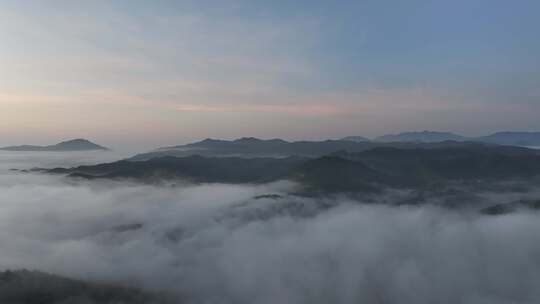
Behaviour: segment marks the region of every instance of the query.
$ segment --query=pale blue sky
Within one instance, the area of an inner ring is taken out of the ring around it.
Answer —
[[[372,136],[389,132],[430,129],[475,135],[500,130],[540,130],[540,22],[538,1],[459,0],[455,1],[239,1],[106,1],[2,0],[0,7],[0,144],[31,142],[44,143],[71,137],[86,137],[108,144],[146,147],[183,142],[205,137],[230,138],[248,136],[317,139],[356,135]]]

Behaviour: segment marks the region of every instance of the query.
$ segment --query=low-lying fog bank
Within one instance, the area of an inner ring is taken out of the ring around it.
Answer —
[[[29,158],[33,166],[53,167],[104,161],[94,154],[87,157],[81,154],[67,161],[58,156],[14,155],[7,157],[2,153],[0,163],[0,270],[28,268],[91,281],[124,284],[154,291],[165,291],[191,303],[539,303],[540,296],[540,215],[528,209],[500,216],[484,216],[471,208],[441,208],[435,198],[427,197],[424,204],[416,206],[392,206],[374,203],[373,197],[352,199],[344,197],[312,198],[289,195],[295,186],[287,181],[256,186],[242,185],[188,185],[169,187],[105,181],[74,181],[58,176],[10,172],[11,167],[28,167]],[[535,197],[536,191],[529,190],[478,193],[483,202],[500,203],[526,196]],[[401,191],[389,191],[377,198],[393,203],[409,193]]]

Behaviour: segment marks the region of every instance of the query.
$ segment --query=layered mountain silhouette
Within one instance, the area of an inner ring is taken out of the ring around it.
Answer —
[[[382,187],[422,188],[441,182],[471,180],[488,180],[495,181],[517,179],[529,179],[540,175],[540,151],[526,148],[465,142],[446,142],[430,144],[409,144],[403,147],[377,147],[360,151],[335,151],[326,156],[273,158],[265,157],[244,158],[240,157],[214,157],[195,155],[178,157],[172,156],[162,156],[140,161],[126,160],[111,163],[71,168],[59,168],[42,170],[48,173],[64,174],[74,177],[90,179],[106,178],[113,179],[130,179],[145,182],[180,179],[198,183],[263,183],[286,179],[297,181],[307,189],[325,192],[374,191]],[[231,142],[206,141],[205,144],[218,145],[231,145]]]
[[[372,141],[379,142],[411,142],[432,143],[446,141],[469,141],[480,142],[504,145],[529,146],[540,146],[540,132],[515,132],[507,131],[494,133],[486,136],[472,137],[463,136],[458,134],[447,132],[425,131],[419,132],[405,132],[397,134],[389,134],[377,137]],[[344,140],[361,141],[370,141],[367,138],[359,136],[349,136],[342,139]]]
[[[489,143],[494,143],[504,145],[534,146],[540,146],[540,132],[499,132],[490,135],[476,138],[474,139],[477,141]]]
[[[393,134],[385,135],[375,138],[374,141],[385,142],[422,142],[427,143],[447,141],[464,141],[468,139],[463,136],[452,133],[446,132],[423,131],[421,132],[406,132],[398,134]]]
[[[175,179],[183,179],[197,183],[264,183],[286,178],[293,167],[304,163],[306,159],[296,157],[282,158],[252,158],[248,159],[236,157],[204,157],[195,155],[184,157],[173,157],[169,156],[159,157],[144,161],[131,161],[125,160],[91,166],[83,166],[72,168],[57,168],[44,171],[49,173],[68,174],[72,177],[79,177],[91,179],[101,178],[120,179],[131,179],[148,182]]]
[[[255,138],[243,138],[230,141],[225,140],[207,139],[202,141],[184,145],[160,148],[151,152],[139,154],[129,159],[135,161],[148,160],[153,158],[165,156],[172,156],[181,157],[193,155],[198,155],[212,157],[285,157],[293,156],[310,157],[318,157],[330,154],[339,151],[359,152],[368,150],[379,147],[391,147],[407,149],[418,148],[424,148],[428,149],[433,148],[459,146],[464,144],[463,142],[453,141],[436,142],[432,143],[412,142],[405,141],[399,142],[374,142],[364,141],[360,142],[347,140],[303,141],[289,142],[279,139],[264,140]]]
[[[54,145],[43,146],[29,145],[11,146],[0,148],[0,150],[11,151],[37,151],[35,152],[44,151],[79,151],[110,150],[107,148],[99,145],[85,139],[74,139],[72,140],[64,141]]]
[[[235,156],[244,157],[272,157],[305,156],[309,157],[320,156],[340,150],[356,151],[368,149],[374,145],[368,142],[362,143],[340,140],[330,140],[317,142],[313,141],[307,141],[289,142],[279,139],[264,140],[250,137],[230,141],[213,139],[206,139],[202,141],[184,145],[160,148],[154,151],[137,155],[129,160],[146,160],[157,157],[166,156],[174,156],[181,157],[195,154],[205,156],[224,156],[231,157]]]
[[[479,138],[468,138],[451,133],[425,131],[423,132],[410,132],[393,135],[387,135],[371,141],[363,137],[348,137],[338,140],[312,141],[298,141],[290,142],[280,139],[273,139],[267,140],[250,137],[246,137],[234,140],[207,139],[197,142],[184,145],[173,146],[160,148],[150,152],[139,154],[130,159],[140,161],[165,156],[183,157],[197,154],[202,156],[217,157],[286,157],[290,156],[319,157],[338,151],[360,152],[380,147],[402,148],[403,149],[452,147],[470,143],[478,143],[486,145],[497,145],[499,141],[506,145],[525,146],[535,146],[535,134],[539,133],[526,133],[514,132],[510,134],[507,132]],[[540,146],[540,138],[538,144]]]

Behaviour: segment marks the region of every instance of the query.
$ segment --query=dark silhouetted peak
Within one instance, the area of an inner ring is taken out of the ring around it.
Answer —
[[[102,146],[96,144],[88,140],[84,139],[73,139],[75,140],[70,140],[62,142],[53,146],[48,146],[51,148],[61,150],[108,150],[108,149]]]

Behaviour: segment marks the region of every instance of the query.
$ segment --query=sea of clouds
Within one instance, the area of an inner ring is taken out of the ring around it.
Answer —
[[[428,203],[421,206],[392,206],[381,204],[365,204],[362,200],[339,197],[320,199],[287,195],[296,185],[287,181],[264,185],[144,185],[115,181],[76,181],[61,176],[14,172],[9,168],[54,167],[111,161],[121,156],[105,152],[93,153],[0,153],[0,269],[34,269],[80,279],[130,285],[174,294],[188,303],[405,303],[540,303],[540,216],[530,210],[500,216],[485,216],[476,212],[445,209]],[[281,199],[253,197],[269,193],[283,195]],[[494,201],[501,199],[493,192],[489,198]],[[292,203],[296,212],[288,212]]]

